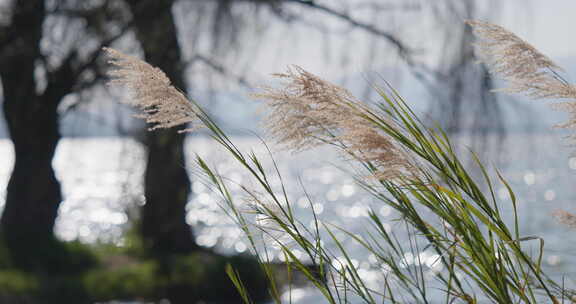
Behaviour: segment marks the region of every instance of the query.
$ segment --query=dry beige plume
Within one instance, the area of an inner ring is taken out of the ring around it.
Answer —
[[[576,129],[576,86],[567,82],[560,74],[563,70],[550,59],[528,43],[502,27],[493,24],[477,21],[467,21],[480,40],[476,45],[477,52],[481,60],[486,63],[493,73],[501,76],[510,83],[509,87],[500,91],[515,93],[522,93],[530,97],[536,98],[569,99],[568,101],[554,104],[555,108],[569,114],[569,120],[557,127]],[[569,137],[576,141],[576,134]]]
[[[562,224],[563,224],[571,228],[576,228],[576,215],[575,215],[564,210],[555,210],[552,215]]]
[[[288,83],[282,88],[265,88],[264,92],[252,95],[256,98],[265,101],[270,111],[265,120],[266,127],[277,142],[294,151],[299,151],[326,143],[344,146],[347,151],[356,158],[362,161],[370,161],[377,169],[377,179],[393,179],[416,175],[417,170],[407,153],[396,145],[393,139],[385,134],[366,118],[371,110],[359,101],[345,89],[330,83],[294,65],[285,73],[274,75]]]
[[[481,60],[486,63],[493,73],[501,76],[510,83],[510,87],[502,91],[517,93],[522,93],[534,98],[569,99],[565,102],[555,104],[557,108],[568,113],[570,117],[568,121],[559,127],[576,129],[576,86],[567,82],[560,74],[563,70],[546,56],[541,53],[534,47],[504,28],[493,24],[477,21],[467,21],[480,41],[476,45],[477,52]],[[554,216],[559,222],[572,228],[576,228],[576,215],[560,210],[554,212]],[[576,140],[576,135],[571,135],[572,140]]]
[[[187,99],[185,95],[171,84],[170,79],[159,69],[135,57],[127,55],[114,49],[108,48],[103,48],[110,59],[109,63],[117,67],[117,69],[109,71],[108,75],[112,77],[108,84],[125,86],[131,90],[133,94],[131,103],[135,105],[142,110],[143,114],[138,116],[145,119],[147,123],[152,125],[150,129],[167,128],[197,122],[197,113],[199,113],[197,107]],[[198,127],[193,125],[189,130]]]
[[[349,116],[351,108],[347,105],[353,102],[353,97],[344,89],[331,84],[308,72],[299,67],[295,66],[284,73],[273,74],[278,78],[287,80],[286,86],[280,89],[272,88],[265,88],[264,92],[252,95],[256,98],[265,101],[270,111],[265,119],[266,128],[277,141],[296,151],[304,150],[321,144],[325,141],[331,142],[334,136],[330,133],[339,127],[339,120]]]
[[[513,93],[522,93],[534,98],[572,99],[576,99],[576,87],[570,84],[560,76],[561,68],[531,45],[511,32],[500,26],[480,21],[468,21],[479,40],[476,44],[477,54],[482,61],[487,64],[492,72],[502,77],[511,85],[502,91]]]

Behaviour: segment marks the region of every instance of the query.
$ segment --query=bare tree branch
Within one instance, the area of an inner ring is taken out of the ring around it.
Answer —
[[[322,5],[310,0],[284,0],[284,2],[298,4],[321,11],[329,15],[336,17],[345,22],[355,27],[360,28],[370,33],[383,38],[395,46],[401,56],[401,57],[405,57],[413,53],[413,50],[410,49],[405,45],[400,40],[390,33],[382,30],[376,27],[371,24],[361,22],[353,18],[345,12],[341,12],[327,6]]]
[[[247,88],[251,88],[253,87],[250,83],[245,77],[238,75],[233,75],[226,67],[210,58],[206,56],[201,54],[196,54],[190,61],[190,63],[194,61],[198,61],[203,63],[209,67],[214,71],[226,77],[230,78],[234,80],[239,84]]]

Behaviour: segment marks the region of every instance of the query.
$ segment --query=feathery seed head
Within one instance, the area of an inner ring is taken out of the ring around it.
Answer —
[[[265,120],[265,125],[273,137],[280,143],[296,151],[304,150],[321,144],[325,141],[332,141],[332,132],[338,127],[338,121],[350,116],[347,111],[351,110],[347,106],[353,99],[352,95],[344,89],[329,83],[295,65],[285,73],[273,74],[278,78],[289,81],[283,89],[265,88],[265,92],[252,95],[257,99],[264,100],[271,111]]]
[[[393,140],[366,118],[372,110],[358,100],[346,90],[328,82],[298,67],[294,66],[285,73],[274,76],[288,81],[284,88],[265,88],[265,92],[252,95],[266,102],[266,106],[270,109],[270,114],[266,117],[265,125],[277,142],[294,151],[299,151],[325,143],[338,145],[342,147],[355,158],[364,162],[371,162],[378,170],[376,177],[380,179],[394,179],[398,177],[414,176],[418,170],[414,166],[409,157]]]
[[[406,152],[399,147],[391,138],[364,121],[359,121],[356,123],[350,122],[344,126],[343,133],[340,138],[346,145],[346,150],[356,158],[361,161],[370,163],[377,168],[374,177],[380,180],[393,180],[405,177],[412,177],[419,176],[419,169],[413,164],[415,163]]]
[[[530,97],[537,98],[576,99],[576,87],[566,82],[559,74],[562,70],[554,62],[531,45],[511,32],[500,26],[480,21],[468,21],[467,24],[471,26],[479,40],[476,44],[477,55],[490,69],[494,73],[502,77],[509,82],[510,86],[502,91],[513,93],[522,93]]]
[[[560,223],[571,228],[576,228],[576,215],[575,215],[564,210],[557,210],[553,212],[553,215],[558,221]]]
[[[139,117],[144,118],[146,122],[152,125],[150,129],[169,128],[190,123],[197,121],[197,116],[198,110],[195,105],[188,100],[183,93],[173,86],[167,76],[159,69],[135,57],[127,55],[114,49],[108,48],[103,48],[110,59],[109,63],[117,67],[117,69],[109,71],[108,75],[112,77],[108,84],[125,86],[131,90],[133,95],[131,104],[135,105],[143,112]],[[198,126],[192,126],[193,129]]]
[[[565,80],[559,73],[563,70],[550,59],[528,43],[502,27],[496,25],[478,21],[467,21],[480,40],[476,45],[479,58],[490,68],[493,73],[502,77],[510,83],[509,87],[499,90],[510,93],[521,93],[533,98],[570,99],[569,101],[556,104],[556,108],[568,113],[570,119],[558,127],[576,129],[576,86]],[[576,135],[571,135],[572,140],[576,140]]]

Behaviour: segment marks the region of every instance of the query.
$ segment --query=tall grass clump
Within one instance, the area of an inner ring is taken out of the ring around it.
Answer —
[[[558,127],[572,130],[576,129],[576,86],[563,77],[564,70],[536,48],[506,29],[500,26],[480,21],[468,21],[478,39],[476,50],[481,61],[487,65],[492,73],[500,77],[507,82],[508,87],[498,90],[504,92],[522,94],[535,99],[550,99],[555,101],[553,107],[568,114],[568,121],[557,126]],[[555,210],[554,215],[558,221],[570,227],[576,227],[576,215],[563,210]],[[576,135],[573,134],[569,136],[572,142],[576,140]]]
[[[480,180],[475,180],[459,159],[449,138],[440,128],[430,128],[423,124],[407,103],[391,86],[374,87],[382,99],[376,105],[363,103],[346,90],[297,67],[276,75],[285,84],[278,88],[265,88],[253,96],[267,105],[268,113],[265,124],[273,139],[286,149],[295,152],[322,145],[332,146],[359,169],[353,177],[371,199],[396,211],[408,237],[403,239],[389,230],[386,223],[376,211],[369,211],[364,235],[353,233],[338,225],[319,218],[312,207],[313,224],[304,223],[294,212],[294,202],[286,187],[299,181],[284,180],[275,162],[269,167],[253,152],[240,150],[233,141],[196,102],[187,100],[169,81],[162,72],[135,58],[107,48],[108,54],[118,69],[113,72],[114,82],[126,85],[133,90],[135,104],[143,110],[143,117],[153,124],[152,128],[170,127],[190,122],[207,130],[212,138],[225,149],[252,178],[252,182],[241,185],[243,196],[232,195],[229,180],[199,156],[196,162],[206,182],[221,196],[224,208],[245,233],[252,250],[269,280],[270,295],[275,303],[290,302],[291,284],[281,287],[269,263],[271,247],[281,248],[289,279],[296,270],[303,275],[328,303],[481,303],[561,303],[571,296],[570,292],[548,278],[541,268],[544,240],[536,236],[521,235],[516,197],[506,179],[496,170],[494,175],[475,157],[475,165],[482,172]],[[341,235],[349,237],[373,257],[371,267],[379,277],[375,282],[367,280],[367,273],[360,268],[342,241]],[[241,278],[232,267],[227,272],[246,303],[252,303]],[[504,216],[502,210],[509,208],[493,193],[496,186],[506,187],[511,203],[512,217]],[[424,261],[420,253],[425,250],[433,251],[433,259]],[[544,69],[553,67],[547,60],[535,59]],[[507,64],[500,66],[498,58],[492,63],[502,71]],[[307,196],[310,206],[316,203],[311,196]],[[406,262],[408,253],[412,256],[410,264]],[[288,287],[288,297],[281,296]]]

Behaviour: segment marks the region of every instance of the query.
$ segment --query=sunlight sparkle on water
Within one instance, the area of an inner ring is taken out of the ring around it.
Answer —
[[[313,205],[313,209],[316,214],[320,214],[323,213],[324,209],[324,205],[319,203]]]
[[[557,255],[551,255],[546,258],[546,262],[551,266],[556,266],[560,264],[561,262],[561,258]]]
[[[498,191],[498,198],[501,200],[507,200],[509,197],[509,192],[507,188],[503,187],[501,187]]]
[[[350,265],[356,269],[358,269],[358,268],[360,264],[358,260],[354,259],[350,259],[350,262],[348,262],[347,258],[343,256],[339,257],[337,257],[333,259],[331,263],[334,268],[339,271],[346,267],[349,267]]]
[[[382,283],[383,275],[381,271],[373,270],[362,268],[358,270],[358,275],[365,283],[370,288],[374,290],[378,290],[382,285]]]
[[[329,201],[335,201],[339,199],[340,195],[340,191],[336,188],[333,187],[333,188],[329,190],[326,194],[326,199]]]
[[[411,252],[406,252],[401,260],[399,264],[401,266],[399,267],[405,268],[413,264],[414,262],[414,254]]]
[[[554,190],[550,189],[545,191],[544,196],[545,200],[550,201],[554,200],[556,197],[556,192]]]
[[[204,206],[211,206],[213,203],[213,201],[209,193],[200,193],[195,197],[194,202],[196,202]]]
[[[569,165],[570,169],[576,170],[576,157],[571,157],[569,160]]]
[[[320,173],[320,182],[324,184],[330,184],[333,182],[334,176],[334,168],[333,168],[327,167],[329,168],[324,168]]]
[[[311,291],[304,289],[290,289],[282,295],[282,300],[288,302],[296,302],[301,300],[306,297],[306,296]]]
[[[247,246],[243,242],[239,241],[241,242],[237,242],[234,247],[236,251],[236,252],[241,253],[245,252],[247,250]]]
[[[308,208],[310,207],[310,203],[307,197],[303,196],[304,197],[300,197],[297,201],[297,206],[301,208]]]
[[[205,184],[199,181],[194,181],[192,185],[192,190],[195,194],[199,194],[207,191],[208,190]]]
[[[373,264],[377,264],[378,262],[378,258],[376,257],[377,256],[371,253],[370,255],[369,253],[368,260],[369,262]]]
[[[384,216],[385,217],[390,215],[392,211],[392,208],[389,206],[384,206],[380,208],[380,215]]]
[[[349,197],[355,194],[355,189],[354,185],[350,184],[347,184],[342,186],[341,192],[344,197]]]
[[[203,209],[195,209],[195,210],[188,212],[186,216],[186,222],[191,225],[196,225],[202,223],[208,225],[212,225],[216,224],[220,222],[221,223],[222,214],[213,210]]]
[[[353,218],[362,217],[367,217],[369,212],[369,207],[365,205],[361,204],[355,204],[353,207],[349,208],[348,212],[348,216]]]
[[[108,241],[121,245],[128,218],[126,210],[139,208],[144,202],[142,184],[144,157],[138,153],[129,157],[134,164],[126,164],[123,153],[142,150],[133,142],[124,145],[125,140],[91,139],[87,140],[64,140],[60,150],[73,141],[81,141],[84,147],[60,155],[56,163],[62,183],[65,200],[61,206],[56,231],[57,236],[64,240],[79,240],[83,242]],[[277,161],[287,187],[287,194],[292,203],[295,216],[313,232],[315,225],[311,207],[320,215],[317,221],[338,224],[356,234],[365,230],[366,216],[370,206],[374,208],[382,219],[386,231],[399,230],[400,240],[404,241],[400,227],[390,224],[395,216],[395,210],[385,205],[374,205],[348,175],[326,162],[338,159],[325,153],[319,161],[317,152],[294,161],[292,157],[278,156]],[[554,202],[560,208],[570,208],[571,197],[571,177],[576,169],[576,157],[571,158],[558,156],[558,149],[550,149],[552,162],[538,162],[536,166],[525,166],[521,163],[504,173],[523,202]],[[230,222],[219,207],[220,197],[216,195],[191,171],[193,193],[187,206],[187,222],[193,225],[195,236],[202,245],[218,251],[231,254],[248,251],[248,244],[241,230]],[[202,148],[207,161],[221,169],[220,173],[238,183],[249,184],[250,178],[233,163],[221,155],[208,140],[189,138],[188,154]],[[362,277],[370,281],[377,277],[373,270],[384,274],[391,269],[376,257],[365,251],[346,235],[338,234],[337,238],[342,240],[344,246],[349,249]],[[557,229],[548,227],[543,233],[548,247],[561,252],[573,252],[573,243],[564,241],[569,233],[563,234]],[[417,258],[430,274],[442,267],[434,253],[415,253],[411,256],[406,256],[405,262],[412,261],[410,267],[414,267]],[[3,201],[3,193],[11,168],[11,158],[0,158],[0,207]],[[546,253],[544,261],[547,266],[568,269],[570,257],[554,252],[553,256]],[[531,214],[526,219],[534,220],[542,216],[549,218],[550,204],[535,204],[522,212]],[[505,207],[510,205],[508,190],[501,184],[495,182],[496,194]],[[270,256],[277,260],[285,258],[281,250],[270,248]],[[241,202],[242,192],[234,188],[232,194],[237,202]],[[273,180],[273,191],[282,197],[278,182]],[[522,228],[545,227],[523,221]],[[335,249],[329,237],[323,247]],[[0,153],[4,157],[7,145],[0,146]],[[238,139],[241,145],[243,140],[252,145],[252,139]],[[529,230],[528,235],[537,233]],[[311,204],[306,196],[310,194]],[[302,185],[297,182],[301,177]],[[313,301],[304,303],[319,303]]]
[[[207,247],[211,247],[215,246],[218,240],[218,236],[211,235],[207,234],[202,234],[196,237],[196,243],[201,246]]]
[[[532,171],[527,171],[524,176],[523,179],[527,186],[528,184],[529,186],[535,184],[536,180],[536,176],[535,173],[531,172]]]

